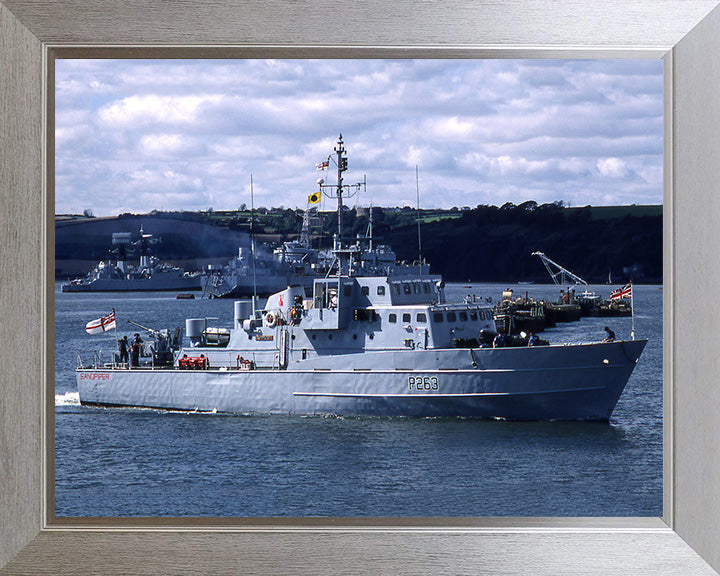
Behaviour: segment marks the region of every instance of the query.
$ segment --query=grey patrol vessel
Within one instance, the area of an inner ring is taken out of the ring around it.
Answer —
[[[209,327],[207,319],[186,319],[186,343],[166,356],[166,365],[153,353],[150,363],[132,370],[114,363],[78,367],[77,384],[81,404],[249,414],[345,415],[495,418],[513,420],[608,420],[648,340],[559,345],[488,347],[494,332],[492,308],[473,302],[447,303],[442,282],[431,276],[354,276],[359,251],[353,246],[343,246],[341,228],[333,246],[339,263],[337,275],[314,279],[310,294],[301,285],[288,287],[270,296],[262,309],[256,308],[255,299],[235,301],[233,324],[230,328]],[[341,138],[336,149],[339,179],[334,187],[319,183],[322,192],[337,198],[340,211],[347,189],[341,177],[347,166]]]

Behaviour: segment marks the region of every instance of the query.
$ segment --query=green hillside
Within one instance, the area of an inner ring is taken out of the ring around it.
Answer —
[[[475,281],[502,282],[525,281],[548,282],[549,278],[539,259],[530,253],[540,251],[590,282],[605,282],[611,272],[614,281],[662,282],[662,206],[638,206],[564,207],[561,203],[541,204],[526,202],[520,205],[506,204],[500,207],[480,205],[474,208],[417,211],[409,208],[373,208],[373,226],[375,239],[391,246],[400,259],[410,261],[418,259],[418,215],[420,220],[422,255],[431,265],[432,270],[450,281]],[[111,248],[111,233],[117,231],[137,231],[142,224],[145,230],[163,239],[155,248],[157,256],[192,267],[232,258],[240,245],[247,245],[250,213],[246,210],[222,212],[159,212],[143,215],[125,215],[115,218],[91,218],[60,216],[56,217],[56,274],[74,274],[77,267],[88,267]],[[255,229],[259,242],[270,244],[294,237],[299,233],[303,216],[293,209],[263,209],[256,210]],[[346,209],[343,214],[343,235],[349,238],[366,232],[369,219],[368,209]],[[337,214],[319,213],[313,231],[316,245],[330,245],[337,230]],[[63,266],[72,260],[74,266]]]

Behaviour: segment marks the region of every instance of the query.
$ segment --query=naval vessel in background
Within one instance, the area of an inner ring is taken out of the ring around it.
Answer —
[[[190,318],[185,321],[186,341],[180,344],[165,331],[155,332],[156,342],[143,366],[131,368],[116,362],[81,362],[75,374],[81,403],[85,405],[124,406],[250,414],[359,415],[429,417],[454,416],[519,420],[608,420],[648,340],[640,340],[569,344],[534,345],[527,338],[513,338],[507,345],[493,347],[495,332],[492,309],[487,305],[467,301],[456,303],[446,302],[443,282],[427,274],[368,276],[358,274],[360,253],[357,245],[343,241],[340,218],[333,248],[338,265],[334,275],[314,278],[310,292],[302,285],[289,286],[270,296],[261,310],[254,299],[235,301],[232,327],[212,327],[205,318]],[[352,189],[342,182],[347,162],[342,135],[336,144],[337,185],[319,183],[320,192],[337,199],[340,215],[343,197]]]
[[[189,273],[180,268],[161,263],[159,259],[150,255],[149,245],[152,238],[152,234],[146,234],[141,226],[139,240],[135,243],[139,245],[139,263],[135,265],[128,264],[127,247],[133,243],[131,232],[112,233],[112,244],[117,248],[118,254],[116,259],[109,258],[101,261],[86,276],[61,285],[61,291],[66,292],[158,291],[192,291],[201,289],[201,275],[197,273]]]
[[[219,269],[210,269],[202,280],[204,295],[213,298],[235,298],[255,295],[265,297],[290,285],[301,285],[308,291],[312,291],[314,279],[336,274],[339,263],[335,250],[312,248],[310,229],[310,210],[305,210],[299,239],[283,243],[272,251],[242,247],[238,248],[238,256]],[[429,273],[430,267],[427,263],[419,261],[413,263],[399,262],[394,251],[388,245],[374,243],[372,206],[369,210],[369,222],[365,234],[352,239],[354,256],[351,266],[350,274],[369,276],[405,276]]]

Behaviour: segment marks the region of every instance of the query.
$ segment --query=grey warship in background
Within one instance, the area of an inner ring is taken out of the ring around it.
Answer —
[[[266,297],[290,285],[302,285],[308,292],[312,291],[314,279],[336,274],[339,263],[335,250],[314,249],[311,244],[310,225],[310,210],[305,210],[300,236],[297,240],[285,242],[271,252],[265,249],[255,250],[244,247],[238,248],[238,256],[220,269],[211,270],[202,278],[203,294],[213,298],[235,298],[256,295]],[[398,261],[395,253],[389,245],[374,243],[372,211],[372,206],[369,210],[369,222],[365,235],[359,235],[352,240],[354,256],[350,273],[354,275],[373,276],[405,276],[429,273],[430,266],[424,262],[407,263]]]
[[[339,265],[336,275],[314,279],[310,294],[301,285],[290,286],[270,297],[262,310],[256,308],[256,299],[235,301],[233,325],[229,328],[209,327],[207,319],[186,319],[186,344],[177,348],[165,365],[155,356],[148,364],[132,370],[114,363],[79,364],[76,374],[81,404],[251,414],[343,415],[434,417],[454,416],[516,420],[608,420],[648,340],[530,346],[516,338],[516,346],[490,347],[494,331],[492,308],[473,302],[446,303],[443,283],[426,274],[399,276],[367,276],[352,274],[360,256],[356,246],[343,244],[341,227],[333,248]],[[320,184],[321,191],[337,199],[341,211],[343,195],[350,191],[341,178],[347,166],[341,137],[336,147],[338,175],[337,186]]]
[[[285,242],[273,251],[264,247],[257,249],[253,243],[251,248],[239,247],[237,256],[220,268],[210,268],[201,281],[203,294],[211,298],[234,298],[254,295],[267,296],[289,285],[300,284],[309,289],[312,285],[312,279],[322,272],[318,250],[311,247],[310,230],[310,214],[306,209],[299,240]]]
[[[112,243],[116,248],[118,254],[116,259],[109,258],[98,263],[95,268],[84,277],[75,279],[60,286],[63,292],[163,291],[192,291],[201,289],[201,276],[196,273],[189,273],[180,268],[161,263],[159,259],[149,254],[149,245],[152,238],[152,234],[146,234],[141,226],[139,240],[134,243],[139,244],[139,262],[137,266],[130,265],[127,261],[127,247],[133,243],[131,232],[112,233]]]

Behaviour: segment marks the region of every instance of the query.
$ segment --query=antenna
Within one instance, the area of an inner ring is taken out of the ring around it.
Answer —
[[[328,197],[337,199],[338,206],[337,211],[338,218],[337,235],[338,249],[342,247],[342,239],[343,231],[342,224],[343,198],[349,198],[353,196],[366,186],[366,178],[361,182],[350,185],[344,184],[342,173],[348,170],[348,162],[342,134],[340,134],[334,151],[337,157],[336,161],[337,167],[337,184],[325,184],[324,179],[318,179],[317,183],[321,194],[324,192]]]
[[[342,173],[347,170],[347,158],[343,156],[345,150],[343,143],[342,134],[340,134],[337,144],[339,145],[334,148],[337,155],[337,185],[338,215],[338,241],[342,241],[342,217],[343,205],[342,201],[343,185]]]
[[[253,319],[255,318],[257,293],[256,276],[256,257],[255,248],[254,225],[254,196],[253,177],[251,173],[250,177],[251,193],[251,218],[250,225],[251,245],[253,269],[253,288],[252,311]]]
[[[420,271],[422,271],[422,261],[421,238],[421,218],[420,211],[419,188],[419,172],[418,165],[416,165],[416,193],[417,215],[418,241],[418,263]]]

